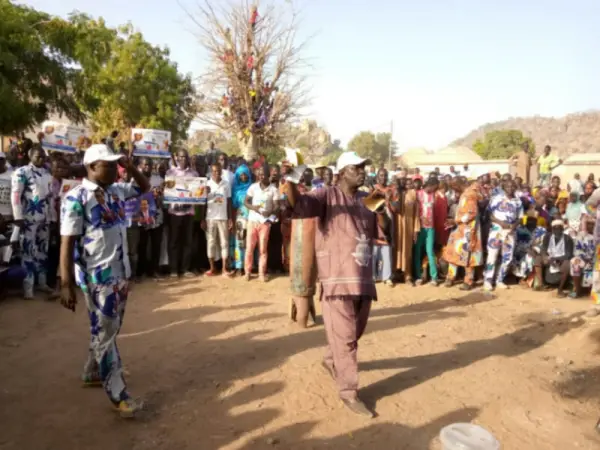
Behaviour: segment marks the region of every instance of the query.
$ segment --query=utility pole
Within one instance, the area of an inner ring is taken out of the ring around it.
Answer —
[[[389,166],[388,170],[392,171],[392,163],[393,143],[393,121],[394,120],[390,121],[390,131],[389,150],[388,148],[389,154]]]

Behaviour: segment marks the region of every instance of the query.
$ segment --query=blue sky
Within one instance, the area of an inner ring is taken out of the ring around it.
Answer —
[[[304,12],[300,38],[314,35],[305,55],[313,60],[314,70],[310,79],[314,97],[309,113],[335,137],[345,142],[361,130],[386,131],[394,120],[394,138],[402,149],[418,146],[438,148],[487,122],[528,115],[558,116],[600,107],[600,0],[412,0],[295,0]],[[168,46],[182,71],[200,74],[205,66],[205,58],[192,33],[194,28],[179,3],[193,11],[195,0],[30,0],[20,2],[62,16],[75,9],[104,18],[110,26],[131,21],[151,43]]]

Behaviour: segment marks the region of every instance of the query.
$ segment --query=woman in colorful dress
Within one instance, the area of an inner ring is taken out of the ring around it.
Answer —
[[[458,267],[465,267],[465,272],[464,282],[460,290],[472,290],[475,279],[475,268],[483,264],[483,254],[478,204],[481,196],[481,188],[479,182],[473,182],[460,196],[455,217],[447,221],[449,225],[455,224],[456,228],[451,232],[442,257],[449,265],[445,286],[451,287],[456,279]],[[459,194],[465,187],[463,180],[457,179],[454,185],[454,190]]]
[[[243,164],[237,168],[234,177],[234,182],[232,188],[232,203],[234,215],[234,232],[230,236],[230,255],[233,255],[231,268],[237,275],[241,274],[244,268],[245,249],[246,237],[246,222],[248,215],[248,211],[244,204],[247,192],[251,184],[251,173],[247,165]]]
[[[540,254],[541,250],[542,241],[547,231],[545,224],[545,219],[539,216],[535,210],[530,209],[523,219],[523,224],[516,229],[515,248],[513,257],[512,272],[515,276],[522,279],[524,283],[532,287],[535,281],[534,272],[534,258]]]

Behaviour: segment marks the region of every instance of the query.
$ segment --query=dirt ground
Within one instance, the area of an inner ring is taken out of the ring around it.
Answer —
[[[475,422],[487,428],[500,440],[503,449],[599,449],[600,440],[593,430],[600,413],[600,318],[583,317],[590,301],[559,300],[549,294],[514,288],[494,298],[477,291],[465,294],[456,288],[378,287],[380,299],[374,306],[367,330],[359,345],[361,396],[376,409],[378,417],[370,421],[347,412],[341,405],[332,382],[319,365],[325,339],[322,325],[301,332],[287,322],[288,279],[281,278],[266,283],[216,279],[153,282],[147,280],[132,290],[119,345],[132,394],[146,399],[148,408],[138,420],[126,421],[115,416],[102,390],[80,387],[79,378],[88,345],[87,316],[81,307],[75,315],[52,302],[8,300],[0,304],[0,449],[94,449],[129,450],[154,449],[440,449],[439,430],[453,422]]]

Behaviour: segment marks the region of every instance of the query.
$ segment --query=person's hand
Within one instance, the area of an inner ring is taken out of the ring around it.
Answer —
[[[229,219],[228,222],[228,230],[231,231],[233,230],[233,226],[234,224],[232,219]]]
[[[204,189],[205,189],[206,196],[207,195],[211,193],[211,191],[210,186],[206,185]]]
[[[447,218],[445,221],[445,228],[451,228],[457,225],[455,220],[451,218]]]
[[[271,214],[266,210],[265,210],[261,212],[262,216],[265,218],[267,218],[271,216]]]
[[[75,312],[77,301],[75,287],[71,284],[61,286],[60,299],[61,303],[63,307],[72,311]]]
[[[206,220],[201,220],[200,225],[202,230],[206,231],[207,229],[207,224]]]

